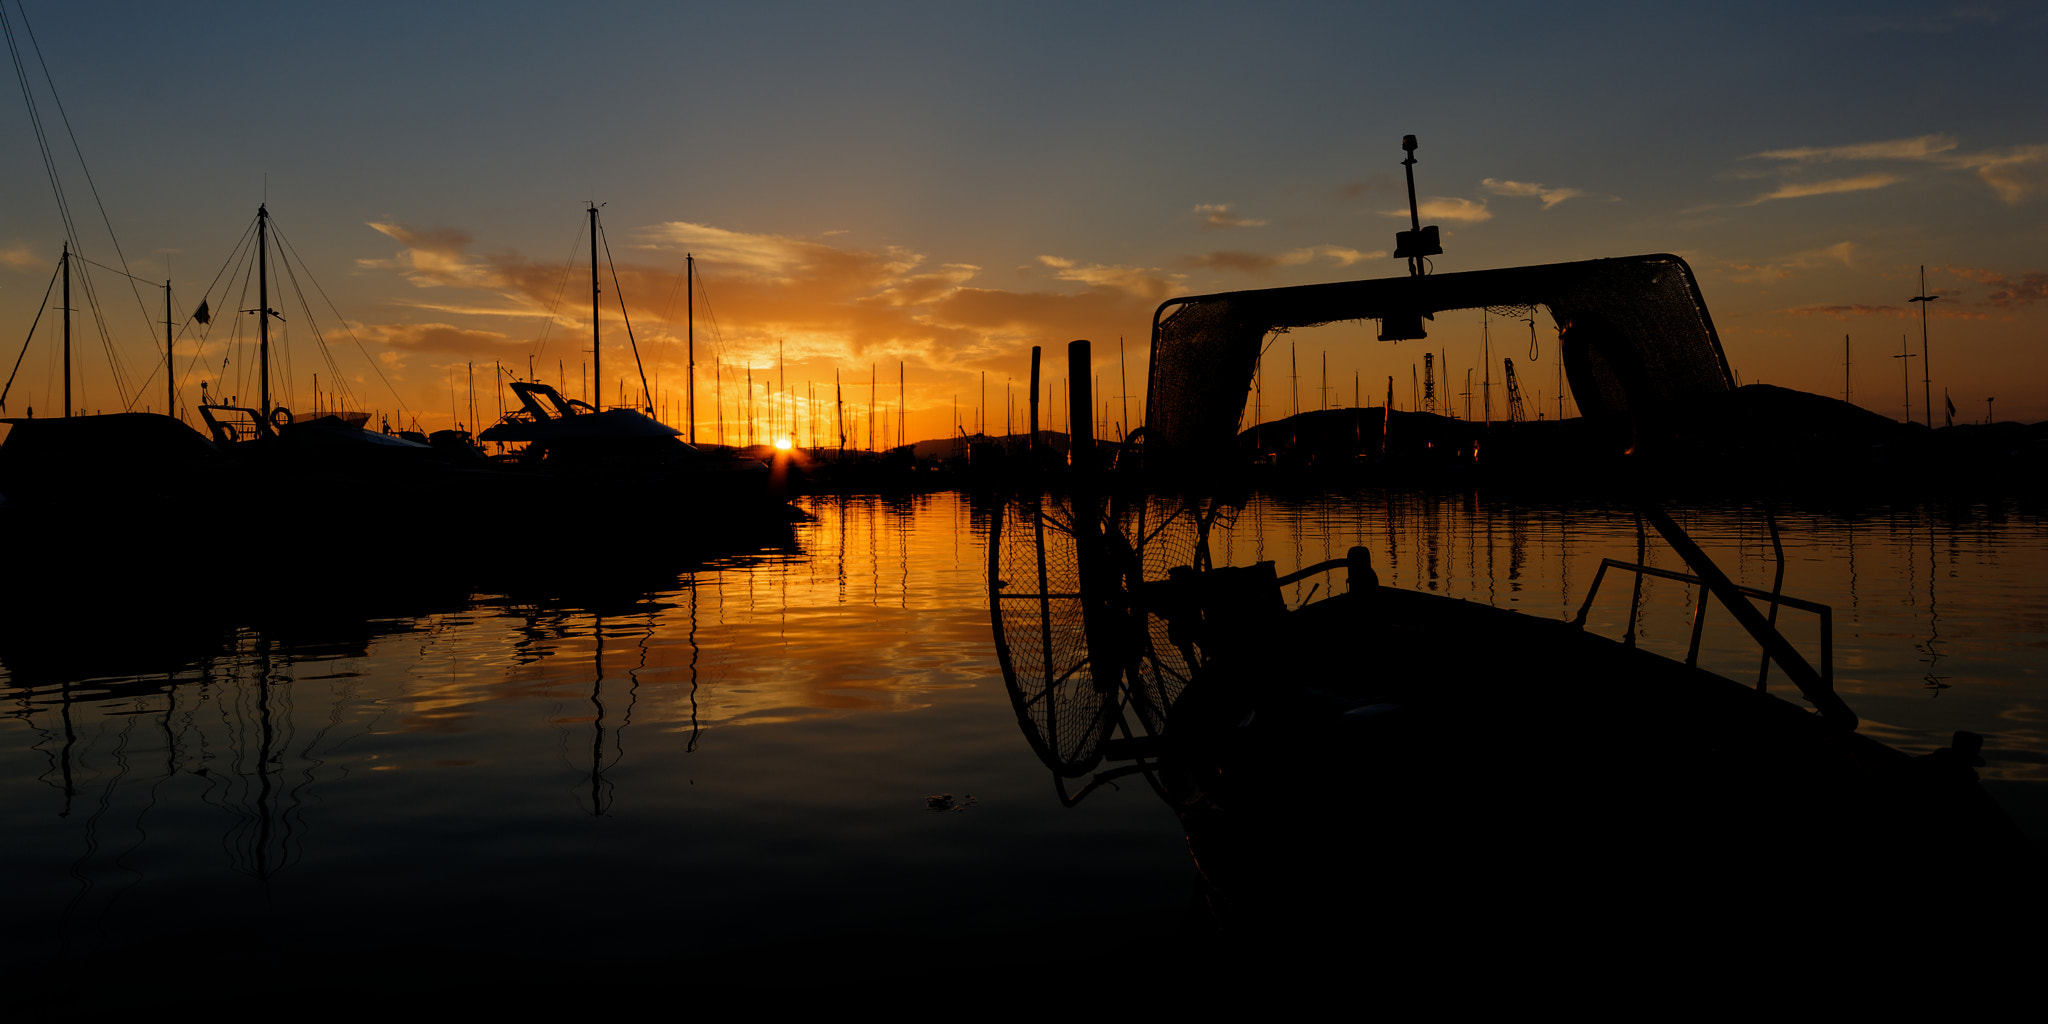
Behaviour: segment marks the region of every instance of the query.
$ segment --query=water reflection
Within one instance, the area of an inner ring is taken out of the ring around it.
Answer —
[[[1577,629],[1598,602],[1589,593],[1573,624],[1499,612],[1497,605],[1520,602],[1528,536],[1522,508],[1468,506],[1464,516],[1401,515],[1393,497],[1305,504],[1254,502],[1244,516],[1216,499],[1146,499],[1077,490],[1070,495],[1018,497],[991,519],[988,587],[994,641],[1019,726],[1066,807],[1137,775],[1180,817],[1201,880],[1204,906],[1225,933],[1263,944],[1322,920],[1372,914],[1382,931],[1441,930],[1477,914],[1492,928],[1523,914],[1567,914],[1698,942],[1705,921],[1754,922],[1818,915],[1837,939],[1864,941],[1875,895],[1930,896],[1904,884],[1926,866],[1969,861],[1973,875],[1944,881],[1941,899],[2014,900],[2031,893],[2034,857],[2010,818],[1977,785],[1981,738],[1970,731],[1916,759],[1854,733],[1856,718],[1835,715],[1829,633],[1822,633],[1820,686],[1776,637],[1752,688],[1694,671],[1707,621],[1700,578],[1637,570],[1616,645]],[[1787,597],[1788,545],[1776,511],[1761,509],[1762,544],[1737,509],[1695,514],[1693,528],[1750,578],[1768,573],[1769,589],[1736,583],[1776,612]],[[1654,506],[1621,517],[1597,508],[1541,509],[1558,519],[1606,518],[1595,548],[1632,543],[1637,567],[1652,563],[1646,519],[1701,577],[1717,571]],[[1834,886],[1790,901],[1725,868],[1764,848],[1796,865],[1825,865]],[[1666,644],[1672,603],[1692,605],[1685,665],[1638,650]],[[1424,577],[1400,589],[1372,569],[1369,540],[1384,542],[1390,567],[1413,551]],[[1821,715],[1764,696],[1771,661],[1792,672]],[[2041,762],[2029,736],[2011,736],[1994,756],[2009,777],[2027,777]],[[1438,551],[1465,552],[1464,579],[1438,571]],[[1361,873],[1405,880],[1401,891],[1356,888]],[[1324,558],[1346,535],[1359,541],[1342,558]],[[1721,644],[1718,661],[1757,657]],[[1830,524],[1811,520],[1811,539],[1825,543]],[[1913,560],[1916,530],[1896,532]],[[1316,597],[1332,572],[1350,580]],[[1467,590],[1465,602],[1423,595]],[[1895,719],[1873,731],[1904,734]]]
[[[678,955],[807,937],[1015,930],[1116,912],[1178,922],[1185,913],[1190,873],[1179,819],[1134,775],[1069,809],[1052,796],[1003,690],[989,635],[986,530],[995,506],[946,493],[894,500],[839,498],[808,503],[814,521],[780,537],[603,581],[540,572],[533,559],[495,575],[248,604],[182,601],[151,590],[15,609],[0,642],[5,714],[0,719],[0,803],[16,871],[4,894],[25,924],[6,940],[17,963],[142,947],[229,923],[320,945],[380,948],[415,934],[447,947],[557,949],[566,933],[629,937],[638,956]],[[1836,605],[1836,677],[1874,736],[1916,753],[1942,746],[1957,728],[1988,733],[1986,777],[2048,783],[2048,698],[2039,669],[2048,616],[2037,582],[2048,569],[2048,530],[2026,509],[1778,511],[1787,592]],[[1509,504],[1469,495],[1370,494],[1343,499],[1263,498],[1210,524],[1209,555],[1218,566],[1273,561],[1278,575],[1367,546],[1384,584],[1554,619],[1571,616],[1599,559],[1636,555],[1638,527],[1626,509]],[[1681,658],[1693,623],[1692,588],[1656,580],[1602,590],[1588,627]],[[1703,510],[1685,524],[1741,584],[1771,588],[1778,568],[1766,524],[1745,510]],[[1756,671],[1756,649],[1727,621],[1708,619],[1701,664],[1737,679]],[[1328,596],[1330,580],[1304,577],[1284,590],[1290,606]],[[963,813],[929,814],[924,800],[941,792],[977,798]],[[1477,655],[1451,644],[1416,663],[1423,674]],[[1780,625],[1808,650],[1817,640],[1812,623],[1787,613]],[[615,901],[585,899],[594,879],[623,895]]]

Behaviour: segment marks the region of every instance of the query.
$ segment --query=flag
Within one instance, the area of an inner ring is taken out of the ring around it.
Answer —
[[[201,324],[210,324],[210,312],[207,300],[203,299],[200,306],[196,309],[192,317],[196,321]]]
[[[1947,426],[1953,426],[1953,418],[1955,414],[1955,407],[1945,388],[1944,397],[1946,409],[1945,417]]]

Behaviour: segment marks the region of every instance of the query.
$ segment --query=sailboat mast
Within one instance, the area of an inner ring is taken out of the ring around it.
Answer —
[[[601,349],[599,337],[600,295],[598,249],[598,207],[593,201],[589,208],[590,234],[591,282],[593,302],[592,332],[593,336],[592,379],[595,383],[595,390],[591,393],[592,407],[596,408],[601,400],[602,381],[601,362]]]
[[[686,254],[686,280],[687,302],[686,307],[688,348],[687,352],[688,374],[687,415],[689,423],[689,441],[694,444],[697,439],[696,432],[694,364],[694,254]]]
[[[259,306],[257,311],[259,318],[259,341],[260,415],[267,421],[271,412],[269,379],[270,363],[268,321],[270,314],[267,297],[267,206],[259,204],[258,220]]]
[[[63,281],[62,303],[63,309],[64,418],[73,416],[72,391],[72,364],[71,315],[69,254],[67,240],[64,244],[60,259]]]
[[[174,337],[174,323],[172,317],[172,304],[171,281],[167,278],[165,287],[166,363],[167,415],[177,419],[175,376],[173,353]]]

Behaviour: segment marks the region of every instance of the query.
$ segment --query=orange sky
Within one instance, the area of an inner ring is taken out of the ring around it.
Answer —
[[[603,7],[604,32],[564,35],[557,12],[517,6],[469,10],[452,3],[428,21],[286,8],[233,18],[123,6],[119,19],[30,5],[49,79],[31,78],[85,257],[143,280],[92,270],[107,329],[79,327],[81,407],[162,409],[160,280],[176,279],[180,318],[204,295],[216,310],[253,307],[228,254],[264,200],[322,292],[287,315],[280,401],[305,408],[341,374],[352,404],[435,429],[466,419],[468,364],[493,361],[580,389],[589,336],[585,201],[598,201],[658,408],[681,427],[683,254],[696,253],[709,304],[699,306],[700,439],[715,433],[710,364],[725,366],[728,420],[747,366],[763,377],[785,351],[789,386],[826,395],[836,371],[859,407],[873,368],[888,406],[902,361],[911,437],[936,438],[973,419],[986,372],[989,427],[1002,430],[1007,382],[1021,395],[1031,344],[1049,345],[1056,376],[1070,338],[1092,338],[1110,421],[1122,420],[1117,341],[1126,341],[1132,391],[1141,393],[1150,313],[1167,296],[1401,274],[1386,252],[1406,218],[1398,139],[1417,133],[1422,215],[1445,231],[1439,272],[1666,251],[1690,260],[1741,378],[1841,396],[1844,333],[1851,336],[1856,402],[1901,417],[1900,333],[1909,334],[1913,416],[1920,419],[1918,273],[1927,267],[1933,393],[1952,397],[1959,419],[2048,419],[2048,356],[2043,356],[2048,131],[2040,129],[2042,6],[1939,9],[1859,5],[1681,11],[1565,5],[1545,12],[1480,2],[1437,9],[1165,7],[988,10],[764,8],[715,14]],[[0,109],[0,324],[26,338],[65,231],[21,102]],[[1296,333],[1302,407],[1393,393],[1409,406],[1422,345],[1384,345],[1339,327]],[[190,408],[201,380],[252,402],[252,361],[226,357],[231,315],[196,360],[181,339],[180,403]],[[1552,325],[1542,322],[1532,362],[1526,324],[1490,328],[1502,354],[1555,413]],[[7,412],[59,403],[52,311],[24,356]],[[1447,381],[1481,365],[1477,313],[1445,315],[1431,329]],[[607,307],[604,400],[635,374],[615,307]],[[154,55],[166,51],[247,54],[166,77]],[[1260,405],[1271,416],[1291,410],[1297,388],[1268,383]],[[499,405],[487,371],[477,373],[483,420]],[[1489,30],[1451,46],[1444,25],[1484,23]]]

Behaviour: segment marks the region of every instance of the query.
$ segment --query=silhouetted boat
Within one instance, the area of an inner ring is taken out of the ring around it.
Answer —
[[[698,448],[681,440],[681,431],[632,408],[595,409],[583,402],[566,398],[550,385],[516,381],[509,385],[522,406],[477,436],[484,442],[522,445],[516,454],[501,459],[501,465],[578,488],[597,487],[603,500],[628,500],[690,519],[753,516],[782,501],[772,488],[769,467],[759,460]]]
[[[1379,319],[1384,340],[1421,338],[1423,319],[1462,307],[1548,308],[1557,319],[1574,394],[1615,445],[1618,473],[1654,459],[1688,408],[1732,389],[1725,359],[1690,269],[1676,256],[1645,257],[1228,293],[1167,300],[1155,321],[1145,446],[1150,477],[1095,473],[1087,388],[1072,397],[1076,472],[1070,494],[1012,499],[991,516],[990,603],[996,646],[1021,728],[1070,804],[1111,779],[1141,775],[1181,816],[1215,919],[1227,933],[1258,941],[1363,944],[1395,951],[1484,931],[1537,942],[1563,920],[1603,952],[1653,940],[1695,946],[1738,929],[1805,927],[1810,943],[1864,943],[1885,911],[1869,895],[1936,865],[1957,866],[1907,919],[1931,928],[1967,907],[2038,897],[2025,839],[1975,781],[1979,736],[1957,732],[1953,746],[1915,759],[1857,732],[1857,717],[1834,691],[1825,606],[1734,584],[1645,490],[1636,508],[1687,565],[1688,573],[1610,561],[1601,569],[1662,576],[1699,587],[1693,646],[1711,594],[1799,691],[1811,711],[1754,687],[1582,631],[1580,622],[1547,621],[1451,598],[1379,587],[1366,550],[1278,577],[1272,564],[1217,566],[1210,551],[1244,501],[1217,455],[1233,447],[1259,347],[1272,330],[1347,319]],[[1822,649],[1812,662],[1775,628],[1779,605],[1823,612]],[[1350,577],[1306,601],[1289,609],[1279,587],[1339,570]],[[1070,380],[1091,379],[1086,342],[1074,342]]]
[[[541,477],[565,486],[524,500],[588,506],[592,499],[625,511],[690,522],[733,521],[794,514],[786,506],[787,490],[767,463],[721,449],[703,449],[682,440],[683,431],[660,422],[639,407],[619,406],[604,409],[562,395],[555,387],[532,381],[514,381],[509,384],[520,406],[476,436],[480,442],[519,445],[517,452],[497,459],[497,464],[513,472]],[[590,207],[593,380],[603,381],[599,306],[598,209]]]

